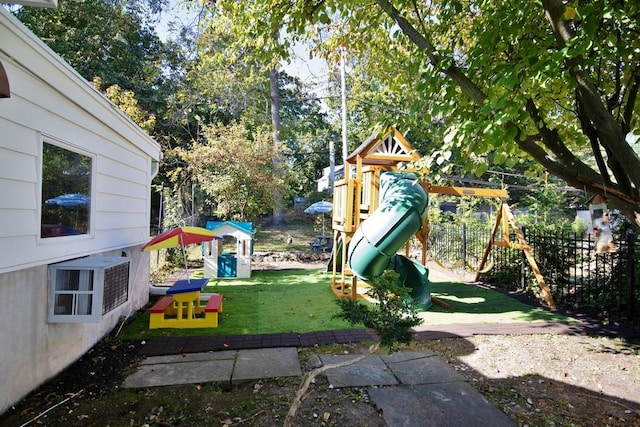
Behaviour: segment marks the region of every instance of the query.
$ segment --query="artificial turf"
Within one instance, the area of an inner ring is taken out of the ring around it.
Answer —
[[[330,287],[331,275],[321,270],[286,269],[282,270],[253,270],[251,279],[211,279],[204,292],[219,293],[224,297],[223,312],[219,314],[219,326],[215,328],[189,329],[148,329],[149,319],[148,309],[140,310],[122,330],[121,337],[125,339],[142,339],[153,336],[226,335],[237,335],[271,333],[303,333],[359,327],[334,317],[339,311],[335,296]],[[568,322],[573,320],[552,312],[525,304],[502,293],[478,286],[457,282],[437,272],[430,272],[431,295],[450,305],[449,310],[435,304],[429,310],[420,313],[424,327],[433,324],[474,323],[498,323],[552,321]],[[191,273],[191,277],[202,277],[202,270]]]

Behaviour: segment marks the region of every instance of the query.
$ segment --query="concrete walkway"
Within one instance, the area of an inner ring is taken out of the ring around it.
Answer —
[[[372,330],[353,329],[299,334],[291,333],[279,334],[191,337],[156,337],[148,339],[140,353],[146,357],[137,371],[125,380],[123,386],[132,388],[191,383],[216,382],[229,387],[239,382],[278,377],[302,376],[302,372],[298,357],[298,348],[335,343],[377,342],[378,338]],[[400,352],[384,356],[372,355],[353,365],[328,370],[324,373],[332,387],[365,387],[370,399],[381,412],[386,423],[389,427],[455,426],[516,426],[511,419],[492,405],[441,358],[431,353],[415,352]],[[415,340],[424,340],[477,335],[515,334],[594,334],[602,336],[637,337],[637,331],[582,319],[580,323],[527,322],[510,324],[461,324],[424,327],[415,331]],[[316,354],[315,361],[308,367],[316,367],[342,361],[353,355]]]
[[[244,381],[281,377],[301,376],[302,372],[298,357],[298,348],[335,343],[377,342],[378,338],[372,330],[351,329],[298,334],[294,333],[226,336],[160,337],[149,338],[140,353],[146,358],[135,372],[125,380],[123,386],[131,388],[190,383],[216,382],[228,386]],[[405,351],[383,356],[373,355],[355,364],[326,371],[325,375],[332,387],[365,387],[372,402],[382,411],[385,422],[391,427],[454,426],[515,426],[514,422],[502,412],[493,406],[458,374],[440,357],[431,353]],[[581,319],[580,323],[527,322],[508,324],[467,324],[432,326],[416,329],[415,340],[424,340],[478,335],[513,334],[590,334],[638,339],[638,331]],[[309,367],[316,367],[342,361],[353,355],[316,354]]]
[[[142,362],[137,371],[125,379],[122,387],[129,388],[134,388],[212,382],[232,385],[239,382],[264,378],[296,376],[302,375],[296,348],[264,348],[266,349],[236,350],[148,357]]]
[[[384,419],[388,426],[456,426],[467,425],[501,427],[516,426],[512,420],[493,406],[440,357],[432,353],[404,351],[388,355],[372,355],[354,364],[329,370],[324,373],[332,387],[365,387],[373,403],[382,411]],[[148,357],[142,362],[137,371],[126,378],[122,387],[137,388],[193,383],[216,382],[228,386],[238,383],[266,378],[301,376],[302,372],[296,347],[282,347],[244,350],[233,350]],[[311,358],[309,367],[317,367],[346,361],[357,356],[346,355],[318,354]]]
[[[355,364],[329,370],[325,373],[330,384],[335,387],[367,387],[367,393],[378,409],[382,410],[383,417],[388,426],[420,427],[425,425],[434,426],[484,426],[503,427],[516,425],[511,419],[492,405],[460,375],[440,357],[432,353],[404,351],[386,355],[372,355]],[[343,362],[356,356],[350,355],[319,355],[321,365],[326,365]]]

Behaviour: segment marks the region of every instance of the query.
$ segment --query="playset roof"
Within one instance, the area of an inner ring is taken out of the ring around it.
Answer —
[[[400,162],[411,162],[419,160],[420,156],[414,148],[395,127],[389,126],[382,132],[374,132],[369,138],[350,154],[346,161],[351,164],[356,164],[360,156],[363,165],[372,165],[393,166]]]

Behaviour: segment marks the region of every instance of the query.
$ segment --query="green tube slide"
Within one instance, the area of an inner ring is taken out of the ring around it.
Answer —
[[[378,209],[357,229],[347,249],[347,261],[350,269],[359,277],[365,281],[380,275],[386,270],[394,270],[399,274],[402,285],[412,289],[411,296],[419,302],[425,310],[431,306],[430,289],[428,278],[428,269],[419,263],[397,253],[414,234],[420,230],[427,213],[428,195],[420,184],[416,173],[400,172],[383,172],[380,178],[380,197]]]

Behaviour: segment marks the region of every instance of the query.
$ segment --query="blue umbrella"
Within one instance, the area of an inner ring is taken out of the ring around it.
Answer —
[[[315,203],[314,203],[308,207],[304,210],[305,213],[314,214],[322,214],[322,233],[324,236],[325,232],[324,214],[332,212],[333,208],[332,203],[325,201],[320,201]]]
[[[77,193],[69,193],[45,200],[45,204],[48,206],[73,207],[84,207],[90,205],[90,197],[86,195]]]
[[[333,207],[332,203],[325,201],[320,201],[315,203],[314,203],[308,207],[303,211],[306,213],[314,214],[323,213],[321,214],[332,212],[333,208]]]

